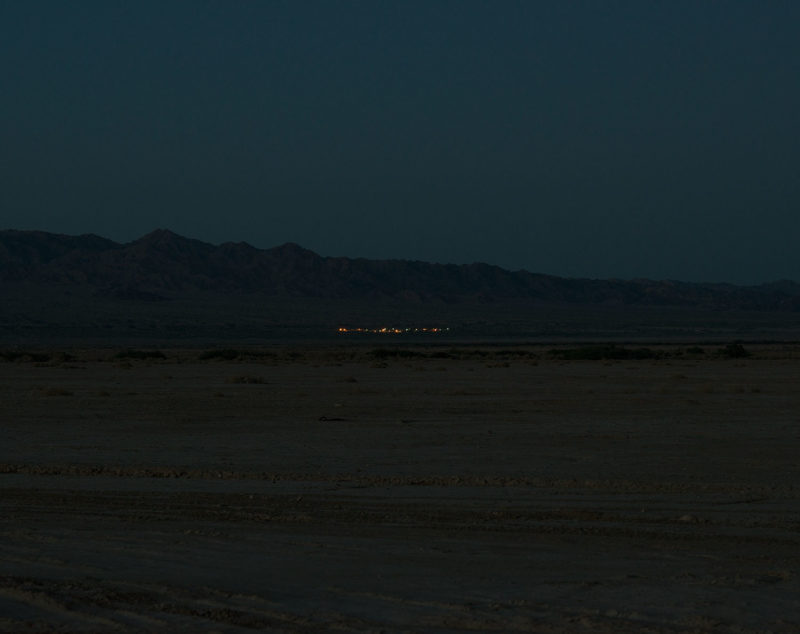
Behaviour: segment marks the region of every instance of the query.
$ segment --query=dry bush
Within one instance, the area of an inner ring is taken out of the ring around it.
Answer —
[[[649,348],[639,348],[631,349],[613,344],[607,345],[590,345],[577,348],[563,349],[551,349],[548,354],[552,357],[562,360],[631,360],[660,359],[664,357],[665,353],[661,351],[655,351]]]
[[[71,391],[63,388],[57,387],[49,387],[47,388],[42,388],[42,393],[46,396],[72,396],[75,394]]]
[[[230,349],[211,349],[203,352],[198,356],[199,360],[211,360],[215,359],[226,360],[234,360],[240,357],[240,353],[238,350]]]
[[[124,349],[126,350],[121,350],[114,355],[114,358],[119,360],[126,359],[138,359],[142,360],[149,359],[166,359],[166,355],[160,350],[150,350]]]
[[[0,350],[0,359],[7,361],[21,361],[36,362],[40,363],[50,361],[51,355],[46,353],[20,350]]]
[[[246,375],[238,375],[240,376],[235,376],[228,379],[228,383],[237,384],[266,384],[266,380],[262,377],[258,376]]]
[[[751,353],[742,346],[741,343],[736,342],[727,345],[718,351],[718,355],[728,358],[734,358],[738,359],[750,357]]]

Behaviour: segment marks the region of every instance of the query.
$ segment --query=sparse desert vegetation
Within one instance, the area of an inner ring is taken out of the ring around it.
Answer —
[[[800,626],[795,608],[800,589],[798,463],[798,346],[791,344],[648,344],[510,345],[326,346],[220,349],[135,349],[121,357],[115,349],[69,351],[81,364],[59,362],[59,349],[8,356],[0,366],[4,440],[0,452],[0,567],[0,631],[94,631],[98,622],[116,631],[315,631],[334,622],[352,631],[419,631],[792,632]]]
[[[228,382],[234,384],[264,384],[268,382],[262,376],[246,375],[238,375],[232,377],[228,379]]]
[[[166,355],[160,350],[152,350],[130,349],[121,350],[114,355],[115,359],[123,360],[134,359],[140,360],[155,359],[159,360],[166,359]]]

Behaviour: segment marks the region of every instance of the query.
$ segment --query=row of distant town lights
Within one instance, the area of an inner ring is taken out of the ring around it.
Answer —
[[[416,327],[402,328],[390,327],[372,328],[356,327],[354,328],[338,327],[338,333],[366,333],[389,334],[422,333],[439,333],[449,331],[449,328],[433,327]]]

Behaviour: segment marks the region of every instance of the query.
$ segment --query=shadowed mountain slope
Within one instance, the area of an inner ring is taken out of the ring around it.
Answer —
[[[800,310],[800,284],[784,281],[750,287],[721,284],[705,284],[670,281],[570,279],[521,271],[509,271],[489,264],[447,265],[415,261],[354,259],[343,257],[322,257],[291,242],[271,249],[258,249],[246,243],[225,243],[218,246],[181,236],[166,230],[157,230],[125,245],[93,235],[69,236],[41,232],[8,230],[0,232],[0,281],[45,285],[78,285],[91,288],[98,296],[143,300],[166,299],[191,291],[256,292],[272,296],[341,299],[395,299],[411,303],[522,300],[544,303],[602,305],[681,306],[711,309]]]

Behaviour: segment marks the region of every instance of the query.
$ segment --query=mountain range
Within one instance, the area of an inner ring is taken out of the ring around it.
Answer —
[[[400,260],[376,260],[342,257],[324,257],[293,243],[262,250],[243,242],[214,245],[159,229],[129,243],[119,243],[92,234],[72,236],[36,231],[0,230],[0,283],[87,288],[97,297],[137,301],[161,301],[198,291],[220,293],[256,293],[273,297],[319,298],[342,300],[375,300],[386,299],[417,304],[440,303],[521,301],[538,304],[633,306],[676,306],[716,310],[800,311],[800,283],[783,281],[755,286],[741,286],[719,283],[694,283],[674,281],[572,279],[523,271],[511,271],[484,263],[459,265]]]

